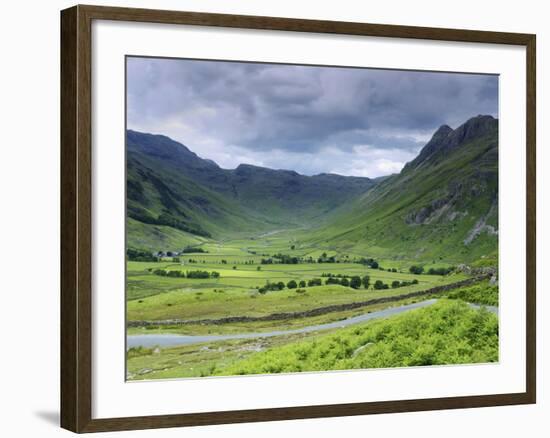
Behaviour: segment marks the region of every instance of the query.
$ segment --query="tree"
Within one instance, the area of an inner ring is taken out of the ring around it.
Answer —
[[[290,280],[287,284],[287,288],[289,289],[293,289],[297,288],[298,285],[297,284],[295,280]]]
[[[419,283],[417,279],[413,279],[411,283],[416,285],[417,284]]]
[[[301,288],[306,287],[306,282],[305,280],[301,280],[299,283],[299,287]]]
[[[344,286],[348,287],[350,284],[349,280],[346,278],[342,278],[341,282],[339,283],[343,286]]]
[[[260,271],[261,270],[261,266],[257,266],[257,271]]]
[[[279,290],[280,290],[284,289],[285,285],[282,281],[281,281],[277,283],[277,286]]]
[[[416,265],[412,265],[409,269],[409,270],[412,274],[419,275],[423,273],[424,272],[424,268],[421,266]]]
[[[397,288],[401,286],[401,284],[398,280],[394,280],[391,285],[392,288]]]
[[[236,268],[238,267],[234,265],[232,268],[234,270],[238,269]]]
[[[322,280],[319,278],[316,278],[308,280],[307,285],[311,287],[312,286],[321,286],[322,284]]]
[[[354,289],[359,289],[361,286],[361,282],[362,284],[361,278],[358,276],[352,276],[350,280],[350,287],[352,287]]]
[[[379,265],[377,261],[373,260],[370,265],[371,268],[374,269],[378,269],[379,267]]]
[[[362,279],[362,283],[365,289],[368,289],[370,285],[370,277],[369,275],[365,275]]]
[[[374,284],[374,289],[379,290],[384,289],[386,285],[380,280],[376,280],[376,282]]]

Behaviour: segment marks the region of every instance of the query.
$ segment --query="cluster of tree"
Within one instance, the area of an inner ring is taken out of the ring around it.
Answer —
[[[358,276],[341,276],[328,276],[325,282],[326,285],[333,284],[338,284],[346,287],[350,287],[354,289],[358,289],[362,286],[368,289],[370,285],[370,277],[367,275],[362,278]]]
[[[128,248],[126,252],[128,260],[130,261],[151,262],[158,262],[158,257],[155,256],[151,253],[146,251]]]
[[[209,253],[201,247],[195,247],[187,246],[189,247],[185,247],[181,252],[182,254],[191,253]]]
[[[262,294],[264,294],[269,291],[279,291],[284,289],[285,288],[285,284],[281,281],[276,283],[272,283],[268,281],[263,287],[258,288],[258,292]]]
[[[220,273],[216,271],[209,272],[201,270],[188,271],[187,270],[185,274],[183,271],[175,270],[156,269],[152,271],[154,275],[162,276],[178,278],[203,279],[216,278],[220,278]]]
[[[412,274],[419,275],[423,273],[424,271],[424,267],[419,265],[413,265],[411,266],[410,266],[409,270]]]
[[[329,257],[325,251],[317,260],[317,263],[336,263],[340,262],[336,260],[335,256],[331,256]]]
[[[450,267],[444,268],[446,267],[435,268],[431,267],[426,273],[429,275],[447,275],[453,271],[455,267]],[[419,275],[423,273],[424,273],[425,270],[423,266],[416,265],[412,265],[409,269],[409,271],[413,274]]]
[[[185,278],[185,276],[184,272],[176,270],[175,270],[174,270],[154,269],[153,274],[160,276],[172,277],[177,278]]]
[[[396,288],[408,286],[416,284],[418,284],[418,280],[416,279],[411,280],[413,281],[401,281],[395,280],[391,283],[391,287],[393,288]]]
[[[359,258],[359,263],[366,265],[373,269],[379,269],[380,267],[378,261],[372,258],[361,258],[360,260]]]
[[[187,271],[186,274],[187,278],[199,278],[197,279],[219,278],[220,276],[219,272],[215,271],[210,272],[201,270],[196,270],[192,271]]]
[[[350,276],[343,274],[335,274],[322,272],[321,277],[328,277],[345,278],[350,278]]]
[[[322,285],[322,281],[321,278],[314,278],[307,281],[307,286],[311,287],[314,286],[320,286]]]
[[[303,288],[307,286],[311,287],[316,286],[321,286],[323,281],[319,278],[314,278],[309,280],[300,280],[299,282],[295,280],[290,280],[286,284],[281,281],[274,283],[268,282],[262,287],[257,287],[258,291],[263,294],[269,291],[279,291],[284,289],[285,287],[289,289]]]
[[[279,263],[282,264],[297,264],[301,262],[301,259],[295,256],[286,255],[286,254],[279,253],[273,255],[269,258],[260,260],[262,264],[265,264]]]
[[[375,290],[389,289],[389,285],[380,280],[376,280],[373,286]]]
[[[442,268],[430,268],[427,272],[428,275],[447,275],[450,273],[455,269],[452,267],[445,268],[441,267]]]

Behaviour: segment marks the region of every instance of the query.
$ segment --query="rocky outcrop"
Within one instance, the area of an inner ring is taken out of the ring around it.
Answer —
[[[495,211],[497,207],[497,203],[495,200],[492,204],[487,214],[479,219],[463,241],[464,245],[468,245],[482,233],[485,232],[490,235],[494,236],[498,235],[498,232],[493,226],[486,223],[488,219]]]

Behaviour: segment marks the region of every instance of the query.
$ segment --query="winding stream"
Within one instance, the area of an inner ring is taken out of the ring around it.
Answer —
[[[209,342],[228,340],[263,338],[278,336],[312,332],[316,331],[347,327],[356,324],[379,318],[389,317],[415,309],[429,306],[437,302],[437,298],[414,303],[385,309],[364,314],[338,321],[323,324],[308,326],[302,328],[289,330],[279,330],[263,332],[221,335],[189,335],[167,334],[161,334],[127,335],[127,349],[140,346],[148,348],[156,346],[163,347],[181,346]],[[482,306],[492,312],[498,314],[498,307],[490,306]],[[469,304],[475,308],[483,307],[475,304]]]

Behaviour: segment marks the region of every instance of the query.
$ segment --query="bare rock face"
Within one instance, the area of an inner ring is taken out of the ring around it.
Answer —
[[[468,275],[484,275],[489,276],[496,279],[493,281],[497,281],[497,268],[492,266],[486,267],[472,267],[468,265],[464,264],[459,264],[456,268],[456,272],[461,272]]]

